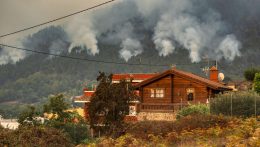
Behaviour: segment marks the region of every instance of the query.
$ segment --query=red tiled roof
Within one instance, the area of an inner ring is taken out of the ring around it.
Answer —
[[[208,79],[195,75],[191,73],[179,70],[175,69],[177,68],[173,68],[171,69],[166,71],[142,82],[135,85],[137,87],[139,87],[150,83],[156,80],[171,74],[177,75],[187,78],[191,79],[191,80],[199,82],[205,84],[209,87],[213,88],[214,89],[220,89],[231,90],[230,88],[220,83],[212,81]]]
[[[94,91],[90,91],[84,90],[84,96],[89,97],[90,97],[96,92]]]
[[[128,73],[126,74],[113,74],[112,80],[118,80],[125,79],[129,79],[131,78],[135,80],[145,80],[153,77],[158,74],[156,73],[147,73],[149,74],[141,73],[134,73],[130,74],[132,73]]]
[[[74,101],[77,102],[89,102],[91,100],[91,96],[93,95],[95,91],[84,91],[84,95],[80,96],[78,96],[74,97]]]

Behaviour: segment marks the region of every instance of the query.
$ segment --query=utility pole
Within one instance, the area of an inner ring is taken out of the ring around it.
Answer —
[[[232,110],[233,112],[232,108],[233,110],[232,99],[232,92],[231,94],[231,118],[233,113]]]
[[[209,112],[211,115],[211,104],[210,95],[208,99]]]
[[[257,94],[255,94],[255,100],[254,98],[255,102],[255,118],[257,118],[257,110],[256,107],[257,109],[256,104],[256,100]]]
[[[205,73],[206,77],[209,77],[209,72],[210,62],[209,64],[210,60],[209,62],[209,57],[207,56],[202,59],[206,60],[207,65],[206,66],[202,68],[202,71]]]

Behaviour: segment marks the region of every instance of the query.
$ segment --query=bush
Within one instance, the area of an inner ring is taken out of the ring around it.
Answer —
[[[190,130],[200,128],[208,128],[216,126],[226,126],[229,122],[233,120],[232,118],[221,115],[213,115],[197,114],[193,114],[195,115],[191,115],[184,117],[183,117],[179,120],[174,123],[174,131],[179,132],[183,130]]]
[[[260,93],[260,73],[256,73],[255,75],[254,82],[254,91],[256,91],[259,95]]]
[[[83,140],[88,139],[88,126],[83,117],[81,116],[75,111],[72,112],[66,111],[69,105],[65,100],[64,96],[62,94],[58,94],[58,95],[51,96],[48,103],[44,105],[44,111],[47,112],[54,114],[53,116],[58,116],[56,117],[52,117],[50,120],[46,121],[44,125],[55,128],[61,130],[69,135],[70,139],[72,140],[74,144],[78,144],[82,142]]]
[[[126,133],[132,134],[140,138],[145,138],[146,140],[148,136],[147,136],[148,134],[161,135],[165,135],[173,130],[173,128],[174,122],[166,121],[139,121],[135,123],[129,123],[126,127]]]
[[[38,127],[27,126],[24,126],[20,127],[16,130],[11,130],[5,129],[1,131],[0,132],[0,146],[47,146],[64,147],[64,146],[68,147],[73,146],[73,145],[68,137],[60,131],[54,128],[44,127],[40,126],[42,127],[36,126]]]
[[[17,138],[13,132],[12,134],[12,130],[7,129],[3,128],[0,124],[0,145],[1,147],[6,145],[7,146],[15,146],[16,138]]]
[[[247,81],[253,81],[256,73],[260,72],[260,69],[254,68],[250,68],[246,70],[245,69],[244,76]]]
[[[78,144],[82,142],[84,140],[89,138],[88,125],[84,122],[75,123],[71,122],[62,122],[55,120],[51,120],[47,125],[63,131],[65,133],[67,133],[70,138],[73,142],[74,144]]]
[[[209,114],[210,112],[210,110],[208,106],[204,104],[198,104],[196,105],[191,105],[182,109],[179,111],[178,112],[176,116],[176,119],[180,119],[182,117],[195,114]]]
[[[94,144],[88,144],[88,146],[99,146],[104,147],[102,146],[113,147],[115,146],[120,147],[126,147],[131,146],[129,147],[134,147],[145,146],[143,147],[154,146],[163,147],[167,146],[167,144],[164,139],[160,136],[156,136],[152,134],[148,134],[149,138],[148,140],[142,140],[142,139],[138,137],[134,137],[134,136],[130,134],[126,134],[117,138],[113,138],[107,137],[102,138],[97,142]]]
[[[33,106],[27,106],[27,108],[23,111],[21,113],[18,118],[18,123],[22,125],[27,125],[31,124],[33,125],[37,125],[40,123],[35,119],[36,115],[36,108]]]
[[[256,146],[260,146],[260,122],[253,118],[248,118],[246,119],[231,117],[211,115],[206,115],[196,114],[183,117],[179,120],[172,122],[161,121],[157,121],[137,122],[133,124],[129,124],[128,132],[124,135],[117,138],[106,137],[102,137],[96,140],[92,141],[86,141],[86,143],[78,146],[80,147],[89,146],[154,146],[183,146],[187,147],[192,146]]]
[[[221,94],[219,95],[215,98],[211,100],[210,109],[213,114],[218,114],[238,116],[245,117],[249,117],[255,115],[255,103],[256,105],[256,114],[259,115],[260,115],[260,96],[253,92],[235,92],[237,93],[232,92],[231,93]],[[231,102],[232,100],[232,104],[231,106]],[[256,100],[256,104],[255,102]]]
[[[139,138],[148,139],[148,134],[153,134],[157,136],[158,135],[165,137],[168,133],[173,132],[180,132],[183,130],[189,130],[199,128],[208,128],[214,126],[226,126],[232,119],[233,118],[223,116],[199,114],[194,114],[196,115],[191,115],[184,117],[183,117],[178,120],[173,122],[171,121],[142,121],[134,123],[131,123],[126,126],[126,133],[132,134],[133,135]]]

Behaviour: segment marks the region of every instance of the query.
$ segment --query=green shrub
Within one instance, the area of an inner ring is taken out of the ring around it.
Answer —
[[[11,130],[3,128],[0,124],[0,145],[1,147],[6,145],[7,146],[15,146],[15,143],[17,138],[15,134],[11,132],[13,131]]]
[[[178,112],[176,116],[176,119],[180,119],[182,117],[195,114],[209,114],[210,112],[210,110],[208,106],[204,104],[197,104],[195,105],[191,105],[182,109],[179,111]]]
[[[219,114],[245,117],[249,117],[255,115],[255,103],[256,105],[256,114],[259,115],[260,115],[260,96],[253,92],[239,92],[233,93],[235,92],[231,92],[229,93],[221,94],[219,95],[215,98],[211,100],[210,109],[213,114]],[[256,100],[256,104],[255,102]]]
[[[179,132],[183,130],[190,130],[200,128],[208,128],[216,126],[225,126],[232,120],[234,120],[230,117],[228,117],[221,115],[215,115],[199,114],[195,114],[193,115],[189,115],[185,117],[183,117],[178,120],[173,124],[174,126],[174,131]]]
[[[34,119],[36,116],[36,108],[33,106],[27,106],[27,108],[21,112],[18,118],[18,123],[22,125],[27,125],[31,124],[34,125],[38,125],[39,123],[38,121]]]
[[[256,73],[255,75],[254,82],[254,91],[256,91],[259,95],[260,93],[260,73]]]
[[[67,133],[74,144],[78,144],[89,137],[88,133],[88,124],[85,122],[83,117],[81,116],[75,111],[71,112],[65,110],[68,109],[69,105],[65,100],[64,96],[62,94],[58,94],[58,95],[51,96],[48,103],[44,105],[44,112],[48,112],[58,116],[59,117],[54,117],[47,121],[46,121],[44,125],[55,128],[61,130],[65,133]]]
[[[47,125],[63,131],[65,133],[67,133],[70,138],[73,142],[74,144],[78,144],[82,142],[84,140],[89,138],[89,132],[88,125],[84,122],[75,123],[73,122],[62,122],[55,120],[50,120]]]
[[[174,122],[168,121],[139,121],[135,123],[134,124],[130,123],[125,126],[126,133],[132,134],[140,138],[148,139],[147,137],[148,134],[161,135],[167,135],[167,133],[171,132],[173,129]]]
[[[54,128],[39,126],[22,126],[17,129],[18,130],[13,130],[5,129],[0,131],[0,146],[23,146],[27,147],[32,146],[47,146],[64,147],[68,147],[73,146],[70,139],[61,131]]]
[[[188,130],[200,128],[209,128],[215,126],[225,126],[233,119],[230,117],[214,115],[196,114],[192,115],[191,115],[184,117],[183,117],[176,121],[140,121],[132,124],[132,123],[128,124],[125,128],[126,128],[125,131],[126,133],[134,135],[136,137],[144,139],[149,139],[148,135],[151,134],[155,135],[159,135],[163,137],[166,137],[168,133],[175,132],[179,133],[183,130]]]
[[[254,68],[250,68],[244,71],[244,76],[247,81],[253,81],[256,73],[260,72],[260,69]]]

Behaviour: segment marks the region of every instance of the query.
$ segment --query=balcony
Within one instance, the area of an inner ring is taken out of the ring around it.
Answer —
[[[184,107],[188,106],[188,104],[186,103],[181,104],[181,103],[168,104],[160,103],[161,104],[155,103],[142,103],[140,107],[140,111],[143,112],[172,112],[182,109]]]

